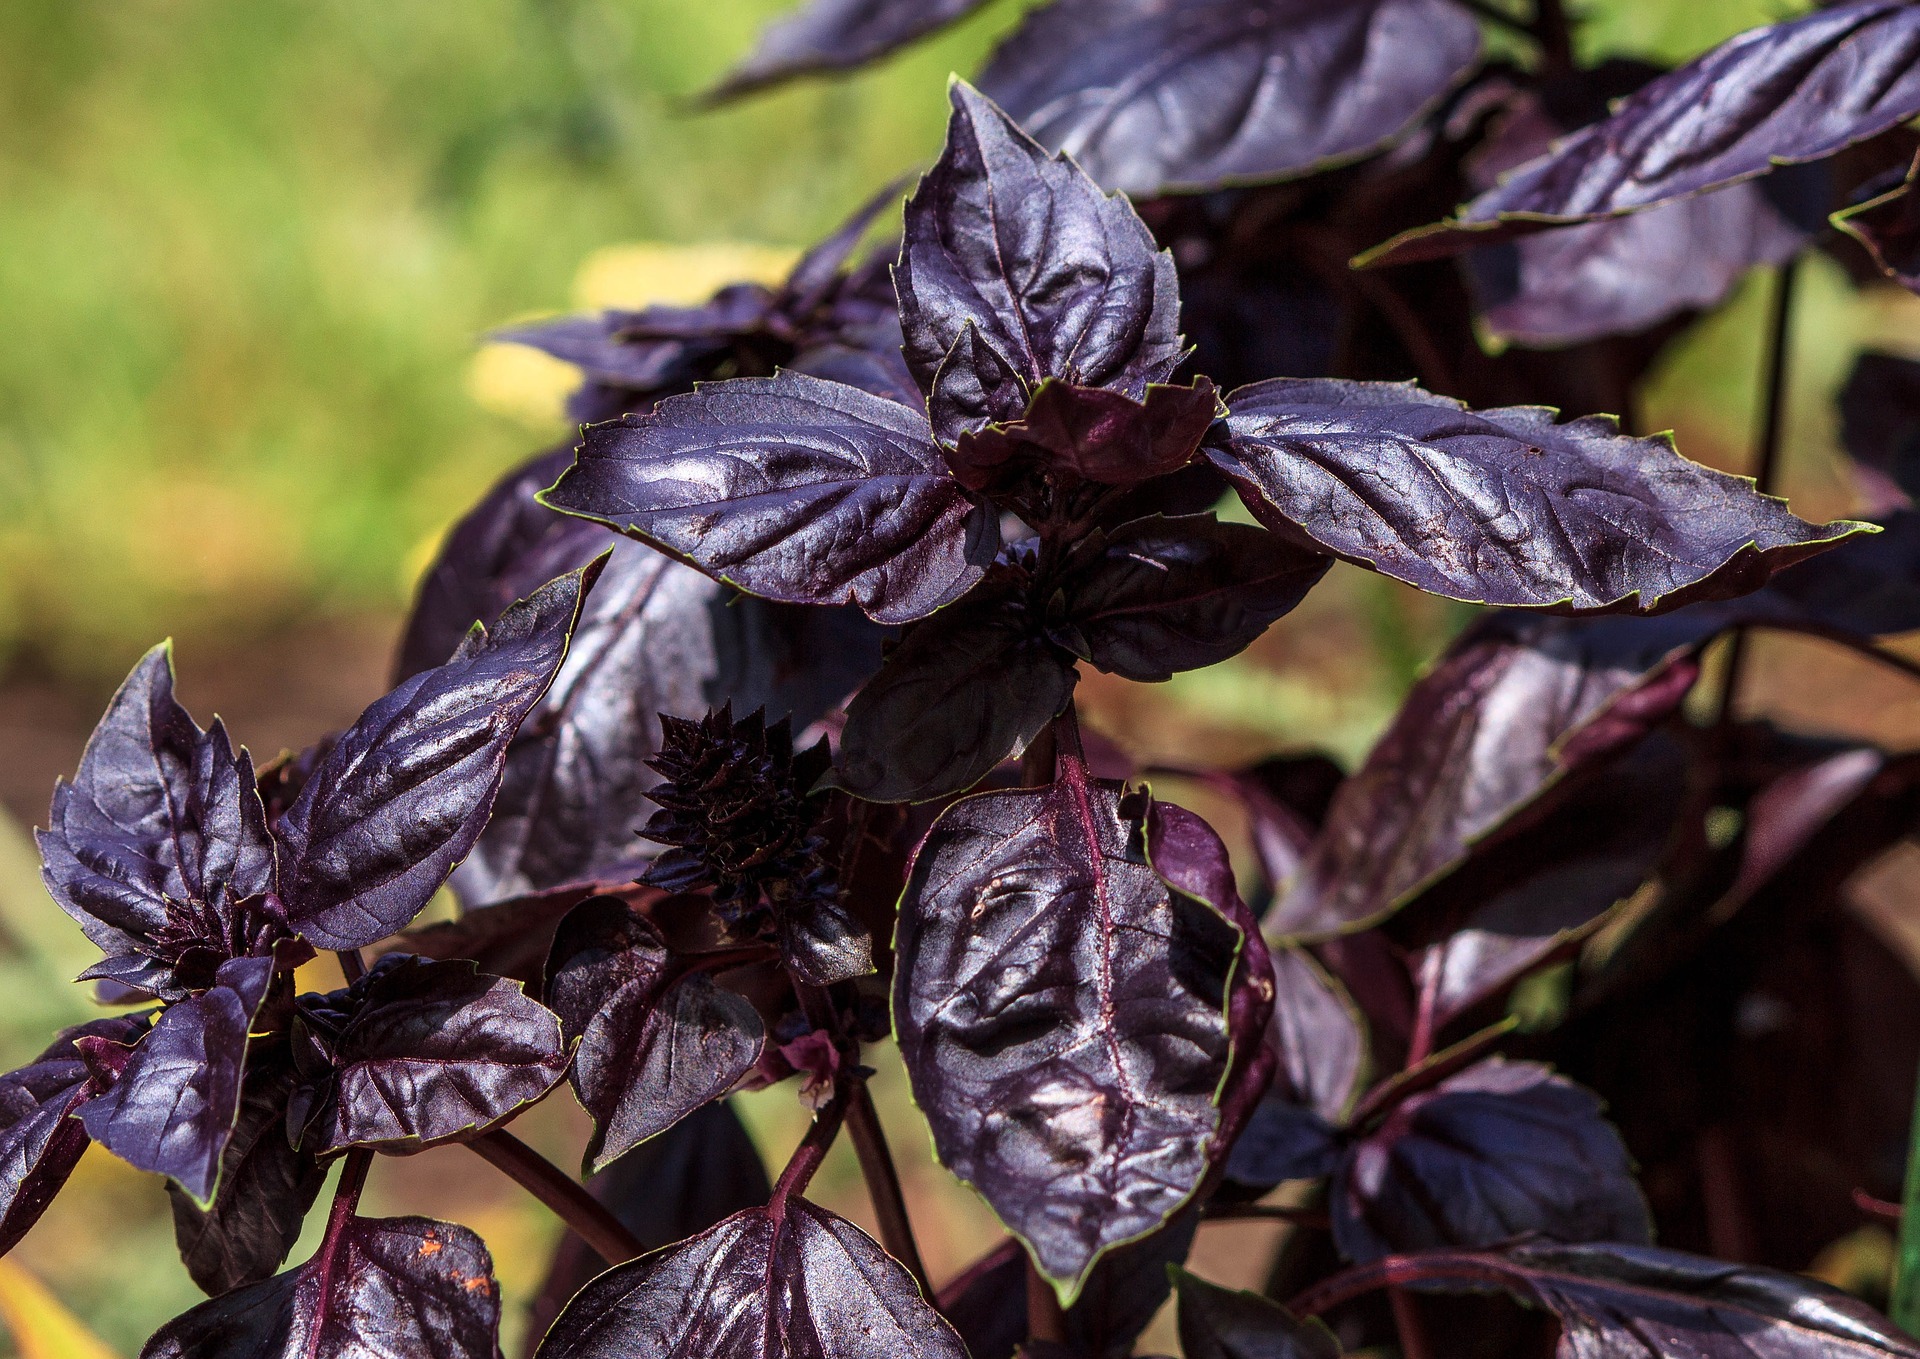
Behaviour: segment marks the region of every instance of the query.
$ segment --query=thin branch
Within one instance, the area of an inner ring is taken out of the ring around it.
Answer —
[[[1416,1296],[1404,1288],[1392,1286],[1387,1291],[1403,1359],[1433,1359],[1434,1352],[1428,1336],[1424,1321],[1418,1309]]]
[[[1068,1340],[1066,1317],[1054,1288],[1028,1257],[1026,1264],[1028,1328],[1027,1339],[1031,1342],[1041,1342],[1063,1346]]]
[[[1225,1204],[1214,1202],[1206,1205],[1202,1212],[1203,1222],[1259,1221],[1264,1220],[1281,1221],[1300,1226],[1326,1230],[1332,1226],[1329,1214],[1323,1209],[1282,1205],[1253,1204]]]
[[[582,1240],[612,1266],[644,1254],[646,1247],[602,1204],[577,1181],[504,1129],[498,1129],[464,1144],[522,1186],[566,1223]]]
[[[1027,747],[1021,757],[1021,787],[1046,787],[1054,781],[1057,752],[1055,725],[1050,722]]]
[[[838,1134],[846,1112],[853,1082],[843,1080],[828,1104],[816,1114],[814,1121],[774,1186],[770,1202],[777,1212],[791,1196],[803,1194]]]
[[[344,1158],[342,1171],[330,1210],[322,1247],[318,1253],[324,1255],[337,1245],[340,1235],[355,1216],[374,1154],[371,1150],[355,1149]]]
[[[1774,285],[1765,359],[1762,414],[1753,463],[1756,489],[1763,494],[1771,494],[1777,479],[1791,343],[1792,311],[1798,273],[1798,257],[1778,267]],[[1747,629],[1737,629],[1732,633],[1715,724],[1723,730],[1733,722],[1748,649]]]
[[[1442,980],[1444,949],[1430,949],[1422,961],[1417,1011],[1404,1068],[1414,1068],[1432,1053],[1435,1034],[1439,987]]]
[[[366,974],[367,970],[360,949],[336,950],[336,955],[346,981],[350,984],[358,980]]]
[[[1561,0],[1536,0],[1534,20],[1530,31],[1540,46],[1544,65],[1552,72],[1570,72],[1575,65],[1572,41],[1572,27]]]
[[[1881,1199],[1868,1193],[1864,1188],[1856,1187],[1852,1193],[1852,1199],[1857,1209],[1865,1215],[1899,1223],[1905,1213],[1901,1204]]]
[[[909,1270],[926,1298],[933,1299],[934,1291],[918,1249],[904,1199],[898,1174],[866,1082],[857,1081],[847,1109],[846,1126],[873,1206],[883,1246]]]

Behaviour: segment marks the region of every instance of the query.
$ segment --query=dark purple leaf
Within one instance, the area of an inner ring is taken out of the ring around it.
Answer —
[[[542,457],[501,482],[454,530],[422,586],[401,654],[401,679],[445,660],[475,619],[492,618],[515,598],[612,547],[612,554],[584,609],[558,677],[515,737],[489,824],[450,882],[468,904],[499,902],[573,882],[635,878],[653,851],[637,836],[653,809],[645,794],[656,779],[645,763],[657,750],[660,713],[692,718],[731,700],[744,710],[765,706],[804,725],[843,699],[879,665],[879,630],[857,613],[737,600],[725,586],[644,546],[541,506],[533,498],[571,464],[570,452]],[[545,954],[545,941],[530,951],[533,979]]]
[[[282,1057],[251,1062],[243,1080],[240,1113],[224,1156],[219,1186],[211,1207],[201,1207],[175,1186],[169,1186],[177,1247],[191,1277],[204,1292],[215,1295],[268,1279],[280,1268],[297,1239],[327,1173],[310,1151],[297,1150],[291,1145],[286,1112],[294,1084],[292,1065]]]
[[[496,1359],[500,1307],[491,1258],[480,1238],[462,1226],[418,1217],[383,1219],[351,1218],[329,1236],[312,1259],[297,1269],[205,1302],[163,1327],[148,1342],[140,1359],[441,1359]]]
[[[1108,197],[1070,161],[1050,156],[990,102],[963,82],[955,82],[945,153],[907,204],[904,245],[895,271],[907,362],[929,397],[937,436],[949,443],[963,431],[1020,419],[1034,390],[1051,377],[1078,386],[1107,388],[1141,400],[1149,384],[1165,381],[1182,357],[1174,266],[1124,199]]]
[[[1190,463],[1221,408],[1211,383],[1202,378],[1190,387],[1150,384],[1143,402],[1119,392],[1049,380],[1041,384],[1018,422],[963,434],[946,456],[957,478],[974,490],[1000,495],[1044,474],[1069,485],[1080,480],[1124,487],[1171,473]]]
[[[29,1231],[66,1182],[90,1141],[76,1113],[107,1084],[89,1069],[74,1044],[80,1038],[93,1038],[115,1043],[131,1042],[141,1022],[127,1016],[98,1020],[63,1030],[33,1063],[0,1077],[0,1254],[6,1254]]]
[[[1169,887],[1145,860],[1141,805],[1123,807],[1121,785],[1089,780],[1081,761],[1069,757],[1052,787],[980,794],[943,811],[915,856],[897,927],[894,1015],[901,1052],[943,1164],[980,1191],[1070,1303],[1103,1253],[1162,1224],[1192,1197],[1206,1172],[1232,1049],[1225,1005],[1240,935],[1211,908]]]
[[[1793,770],[1765,785],[1745,807],[1746,826],[1737,876],[1716,911],[1728,910],[1749,900],[1782,873],[1826,825],[1833,820],[1887,768],[1888,759],[1882,751],[1861,747],[1847,750]]]
[[[1761,621],[1792,627],[1800,623],[1854,634],[1881,635],[1907,632],[1920,628],[1920,511],[1902,510],[1887,516],[1881,533],[1848,540],[1834,550],[1781,572],[1762,594],[1749,598]]]
[[[1767,174],[1778,166],[1821,160],[1920,114],[1920,13],[1903,0],[1857,0],[1740,34],[1687,65],[1652,81],[1619,103],[1610,117],[1579,130],[1469,204],[1447,223],[1408,232],[1365,257],[1370,264],[1412,262],[1558,225],[1588,222],[1630,213]]]
[[[979,85],[1040,142],[1071,156],[1099,183],[1142,199],[1167,193],[1309,174],[1368,155],[1395,141],[1468,74],[1480,54],[1479,25],[1466,10],[1445,0],[1128,0],[1057,0],[1038,9],[997,49]]]
[[[837,780],[849,793],[876,802],[925,801],[972,787],[1003,759],[1025,748],[1069,702],[1077,679],[1070,657],[1046,640],[1024,604],[991,583],[973,598],[920,624],[888,656],[877,676],[852,701],[838,755]]]
[[[545,694],[565,658],[568,642],[600,564],[555,579],[502,613],[490,632],[477,627],[447,662],[405,681],[371,706],[333,746],[276,829],[282,849],[282,893],[297,929],[318,947],[345,949],[370,944],[403,928],[425,905],[479,838],[500,787],[509,745],[522,721]]]
[[[1445,936],[1408,958],[1415,978],[1432,978],[1432,1032],[1507,989],[1529,971],[1564,953],[1596,927],[1616,903],[1630,896],[1656,871],[1683,809],[1688,777],[1687,760],[1678,743],[1656,736],[1579,786],[1534,824],[1478,853],[1474,866],[1415,902],[1401,919],[1438,917],[1446,922]]]
[[[204,733],[174,698],[169,645],[150,650],[122,685],[88,742],[74,782],[57,784],[48,829],[37,836],[44,863],[43,877],[52,896],[108,954],[156,953],[156,938],[206,933],[219,940],[238,903],[273,889],[276,865],[250,758],[243,749],[236,758],[220,721]]]
[[[1839,397],[1842,445],[1861,468],[1869,469],[1892,485],[1873,488],[1873,499],[1890,508],[1907,508],[1916,489],[1920,489],[1920,361],[1888,353],[1864,352],[1857,358]]]
[[[1277,1057],[1274,1081],[1236,1142],[1226,1165],[1226,1177],[1238,1185],[1264,1190],[1289,1180],[1317,1178],[1331,1172],[1340,1151],[1338,1128],[1347,1119],[1358,1096],[1368,1057],[1365,1026],[1351,1000],[1310,955],[1296,946],[1273,950],[1272,961],[1275,1001],[1266,1040]]]
[[[910,1274],[852,1224],[796,1196],[738,1214],[694,1238],[621,1265],[594,1280],[569,1304],[537,1352],[541,1359],[624,1359],[636,1355],[698,1354],[709,1359],[967,1359],[954,1330],[923,1300]]]
[[[224,1154],[239,1114],[243,1068],[252,1021],[264,1001],[275,971],[272,958],[236,958],[220,965],[212,989],[166,1007],[133,1049],[117,1082],[78,1112],[89,1137],[135,1168],[166,1175],[199,1205],[211,1204],[221,1175]]]
[[[599,890],[633,899],[656,898],[666,895],[633,885],[583,883],[569,885],[469,910],[455,919],[403,932],[375,947],[382,953],[406,954],[437,960],[468,960],[487,973],[516,980],[536,989],[542,984],[544,966],[557,925],[579,903]]]
[[[1832,221],[1864,246],[1883,273],[1911,291],[1920,292],[1920,195],[1914,194],[1915,175],[1910,173],[1907,179],[1892,190],[1834,215]]]
[[[704,97],[709,102],[723,101],[804,75],[847,70],[862,66],[958,20],[980,7],[987,0],[806,0],[794,12],[764,29],[753,52]]]
[[[701,1233],[728,1216],[761,1206],[769,1199],[771,1187],[757,1149],[729,1103],[720,1100],[699,1109],[663,1133],[637,1147],[590,1181],[588,1188],[646,1248],[659,1248]],[[540,1294],[530,1306],[528,1333],[523,1352],[528,1358],[567,1302],[607,1264],[575,1234],[567,1233],[556,1250]]]
[[[1489,604],[1549,608],[1562,612],[1665,612],[1690,602],[1747,594],[1772,573],[1862,529],[1844,520],[1817,528],[1790,514],[1782,501],[1755,493],[1750,482],[1685,461],[1666,439],[1623,436],[1611,418],[1590,417],[1561,424],[1543,407],[1512,407],[1476,412],[1410,384],[1277,379],[1233,392],[1224,446],[1208,450],[1258,519],[1309,544],[1441,596]]]
[[[1479,1291],[1491,1286],[1552,1312],[1561,1324],[1558,1359],[1643,1359],[1653,1348],[1665,1359],[1911,1359],[1920,1348],[1864,1302],[1807,1276],[1726,1262],[1644,1245],[1594,1243],[1564,1244],[1540,1241],[1518,1243],[1498,1252],[1434,1251],[1394,1262],[1395,1281]]]
[[[1265,1296],[1245,1291],[1234,1291],[1215,1286],[1180,1268],[1173,1272],[1178,1299],[1178,1321],[1183,1359],[1338,1359],[1343,1351],[1337,1339],[1317,1320],[1301,1320]]]
[[[1619,1135],[1602,1117],[1599,1097],[1538,1064],[1495,1059],[1478,1064],[1398,1104],[1381,1125],[1351,1146],[1336,1176],[1332,1204],[1335,1242],[1346,1257],[1362,1263],[1390,1254],[1444,1246],[1485,1246],[1533,1232],[1568,1241],[1646,1241],[1651,1235],[1650,1217]]]
[[[1049,635],[1059,644],[1105,671],[1138,681],[1165,681],[1178,671],[1201,668],[1235,656],[1300,601],[1325,573],[1332,560],[1254,526],[1218,522],[1211,514],[1175,518],[1151,517],[1091,535],[1074,546],[1050,617]]]
[[[1288,936],[1341,932],[1382,919],[1469,857],[1479,843],[1567,777],[1632,743],[1676,709],[1698,675],[1697,650],[1722,626],[1717,617],[1683,613],[1659,620],[1616,619],[1575,622],[1525,615],[1495,617],[1462,638],[1414,688],[1364,764],[1336,793],[1314,850],[1268,918],[1268,930]]]
[[[690,386],[737,339],[757,333],[767,322],[776,304],[775,294],[757,283],[726,286],[709,301],[692,307],[654,307],[638,312],[610,310],[593,315],[570,316],[500,331],[492,337],[498,341],[528,346],[581,368],[591,383],[629,393],[646,394]]]
[[[557,931],[547,968],[546,998],[560,1017],[568,1045],[579,1044],[570,1073],[574,1090],[595,1121],[584,1159],[585,1174],[592,1174],[701,1107],[721,1097],[758,1062],[765,1041],[762,1020],[749,1000],[717,987],[708,975],[679,966],[656,928],[618,899],[595,897],[577,907]]]
[[[875,621],[905,623],[955,600],[978,580],[998,545],[997,520],[947,473],[922,413],[856,389],[790,372],[768,379],[738,379],[664,401],[650,414],[588,429],[575,464],[542,499],[555,508],[602,522],[646,540],[748,593],[799,604],[857,603]]]
[[[463,1138],[505,1120],[552,1089],[565,1076],[568,1052],[557,1016],[524,994],[518,983],[479,973],[472,963],[430,961],[391,955],[346,991],[301,998],[294,1040],[302,1081],[289,1114],[302,1148],[321,1156],[359,1146],[403,1155],[443,1141]]]

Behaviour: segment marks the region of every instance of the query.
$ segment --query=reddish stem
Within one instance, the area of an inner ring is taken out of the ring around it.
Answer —
[[[521,1185],[565,1222],[584,1242],[610,1264],[621,1264],[644,1253],[647,1248],[602,1204],[579,1183],[506,1130],[499,1128],[465,1144],[472,1150]]]
[[[852,1082],[843,1081],[828,1104],[816,1114],[814,1121],[775,1184],[770,1201],[770,1207],[778,1217],[790,1197],[802,1194],[819,1168],[838,1133],[846,1113]]]
[[[1026,1262],[1028,1326],[1028,1341],[1065,1345],[1067,1341],[1067,1326],[1065,1313],[1053,1286],[1039,1271],[1030,1258]]]
[[[1415,1296],[1404,1288],[1390,1285],[1387,1292],[1401,1348],[1403,1359],[1432,1359],[1433,1352]]]
[[[1863,1188],[1855,1188],[1852,1193],[1852,1198],[1855,1205],[1863,1214],[1882,1219],[1897,1222],[1903,1218],[1904,1211],[1901,1204],[1884,1200],[1870,1194]]]
[[[1404,1067],[1411,1068],[1423,1061],[1431,1054],[1435,1038],[1436,1016],[1444,953],[1444,949],[1434,948],[1426,951],[1422,961],[1418,1007]]]

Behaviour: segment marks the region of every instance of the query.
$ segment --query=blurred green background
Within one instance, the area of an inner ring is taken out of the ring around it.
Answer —
[[[504,467],[566,429],[506,388],[528,372],[473,361],[490,326],[575,304],[582,262],[623,243],[807,245],[877,186],[938,150],[948,71],[970,71],[1022,8],[1008,0],[870,74],[773,94],[721,113],[691,113],[684,102],[738,56],[783,0],[300,0],[8,0],[0,12],[0,803],[0,1057],[22,1060],[86,1003],[65,980],[88,961],[85,944],[43,896],[25,832],[119,676],[158,637],[178,637],[183,696],[203,720],[218,708],[262,755],[342,723],[378,691],[399,614],[437,535]],[[1183,761],[1314,742],[1355,757],[1457,618],[1384,583],[1345,572],[1250,658],[1152,690],[1096,687],[1096,718],[1148,757]],[[164,1194],[96,1152],[19,1258],[122,1356],[196,1295],[172,1259]],[[1911,297],[1855,292],[1816,262],[1797,330],[1789,489],[1809,516],[1852,508],[1832,447],[1830,396],[1862,342],[1920,352]],[[1738,469],[1747,443],[1766,281],[1752,279],[1729,309],[1675,347],[1651,387],[1647,412],[1697,458]],[[537,1280],[554,1226],[456,1148],[375,1178],[375,1207],[435,1211],[476,1225],[493,1241],[511,1312]],[[1794,7],[1765,0],[1588,0],[1590,48],[1673,60]],[[927,1212],[935,1271],[951,1272],[991,1234],[981,1209],[940,1175],[898,1098],[896,1139]],[[570,1163],[580,1130],[563,1097],[537,1113],[533,1135]],[[795,1125],[789,1093],[756,1103],[755,1128],[777,1146]],[[858,1215],[860,1198],[845,1173],[825,1182]],[[1887,697],[1895,722],[1920,730],[1910,699]]]

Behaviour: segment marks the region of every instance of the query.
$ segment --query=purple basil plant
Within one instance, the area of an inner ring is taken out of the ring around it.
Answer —
[[[581,437],[506,476],[451,532],[408,620],[393,688],[348,729],[264,769],[177,704],[164,646],[128,676],[38,834],[47,888],[103,955],[84,975],[112,1007],[0,1082],[0,1250],[28,1232],[91,1143],[169,1182],[182,1262],[210,1299],[157,1331],[145,1359],[494,1359],[502,1310],[487,1246],[459,1224],[358,1213],[373,1159],[462,1142],[569,1224],[533,1310],[536,1359],[1119,1359],[1171,1297],[1187,1359],[1324,1359],[1391,1346],[1406,1359],[1920,1357],[1920,1344],[1862,1300],[1791,1270],[1899,1192],[1920,988],[1883,981],[1875,1036],[1906,1065],[1888,1085],[1852,1046],[1766,1046],[1784,957],[1835,983],[1791,992],[1838,1033],[1874,954],[1835,910],[1848,876],[1920,825],[1920,758],[1741,716],[1741,663],[1753,632],[1799,632],[1916,675],[1880,638],[1920,627],[1920,362],[1864,355],[1840,400],[1866,520],[1809,524],[1773,495],[1794,261],[1825,250],[1867,287],[1919,286],[1920,3],[1852,0],[1739,35],[1679,69],[1579,60],[1574,22],[1546,0],[1048,0],[1029,11],[972,85],[956,80],[944,152],[906,200],[896,250],[861,254],[900,191],[885,189],[775,288],[741,283],[700,306],[578,316],[505,334],[579,365]],[[1337,560],[1484,610],[1422,675],[1358,769],[1303,750],[1237,768],[1158,771],[1232,813],[1247,856],[1081,731],[1075,689],[1088,670],[1148,684],[1234,657],[1298,604]],[[1714,472],[1634,427],[1634,387],[1661,348],[1756,265],[1778,270],[1756,478]],[[941,1162],[993,1209],[1006,1239],[954,1279],[928,1278],[862,1059],[893,1040]],[[808,0],[710,98],[867,62],[980,8],[982,0]],[[1183,1268],[1212,1223],[1284,1223],[1262,1293],[1228,1291]],[[787,1161],[764,1167],[726,1097],[786,1082],[813,1119]],[[565,1085],[592,1119],[579,1176],[536,1155],[506,1125]],[[808,1198],[809,1180],[843,1131],[859,1155],[880,1240]],[[283,1268],[336,1162],[338,1179],[314,1256]],[[345,988],[301,994],[295,969],[335,952]],[[415,922],[445,888],[459,914]]]

